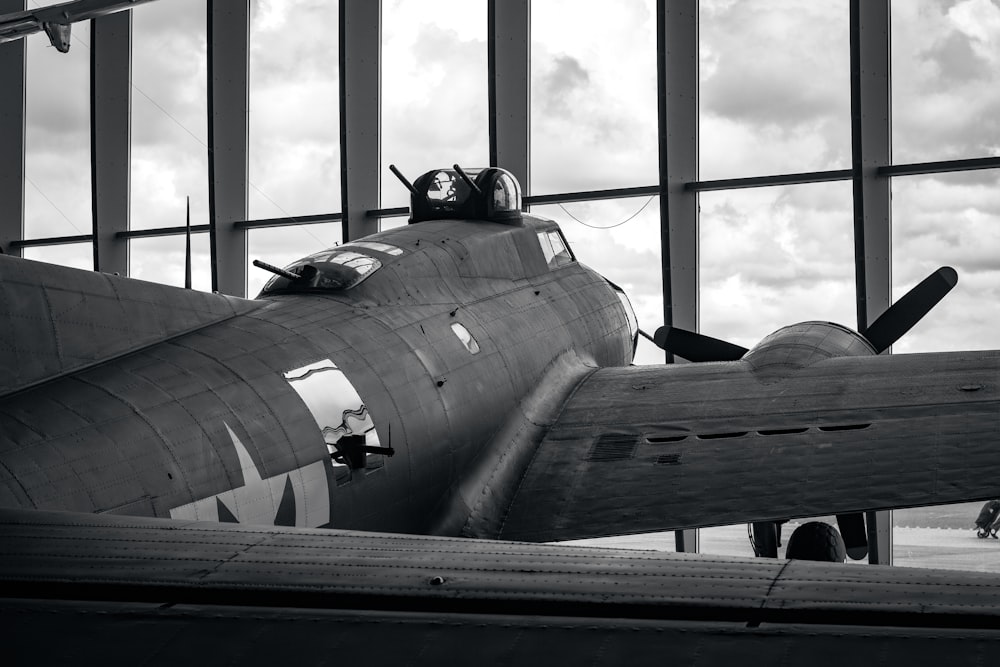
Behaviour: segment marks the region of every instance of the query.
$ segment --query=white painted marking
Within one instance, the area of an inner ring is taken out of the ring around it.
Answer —
[[[288,472],[264,478],[240,438],[225,424],[238,458],[243,477],[242,486],[171,509],[170,518],[206,521],[220,521],[217,502],[221,501],[240,523],[259,525],[273,525],[284,491],[286,480],[290,480],[295,500],[295,525],[302,527],[317,527],[327,524],[330,519],[330,502],[328,481],[324,461],[318,461]]]

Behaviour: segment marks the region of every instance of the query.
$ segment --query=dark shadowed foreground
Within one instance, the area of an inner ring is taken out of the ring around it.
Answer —
[[[669,658],[688,664],[724,664],[741,657],[763,664],[839,665],[865,655],[867,664],[937,664],[980,660],[1000,645],[1000,581],[993,575],[758,559],[747,559],[329,530],[263,527],[112,516],[0,510],[1,580],[0,616],[8,652],[17,664],[176,664],[180,662],[268,664],[290,660],[331,664],[360,659],[372,664],[661,664]]]

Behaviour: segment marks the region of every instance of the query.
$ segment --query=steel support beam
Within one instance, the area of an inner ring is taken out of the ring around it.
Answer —
[[[208,144],[210,241],[213,291],[242,297],[246,295],[247,232],[233,223],[247,219],[248,170],[249,0],[209,0],[207,5],[208,59]]]
[[[519,181],[524,195],[530,194],[530,40],[531,0],[489,0],[488,9],[489,144],[490,164],[510,171]]]
[[[890,64],[889,0],[850,0],[850,32],[852,155],[856,284],[858,329],[862,331],[889,307],[891,283],[891,198],[889,178],[879,174],[878,169],[891,163]],[[891,564],[892,556],[891,511],[866,513],[870,563]]]
[[[380,78],[381,0],[341,0],[339,10],[340,121],[343,236],[345,242],[378,232],[378,219],[368,215],[368,211],[378,209],[380,204]]]
[[[25,148],[25,43],[23,39],[0,44],[0,103],[0,193],[0,252],[21,256],[21,247],[12,247],[11,243],[22,239],[24,218]],[[0,15],[25,10],[25,0],[0,0]]]
[[[657,0],[658,127],[660,206],[664,323],[696,331],[698,327],[698,194],[685,185],[698,180],[698,0]],[[676,536],[677,551],[698,552],[698,531],[677,531]],[[667,353],[667,363],[674,361],[671,354]]]
[[[128,275],[128,241],[118,237],[118,233],[127,230],[129,225],[131,82],[131,49],[132,11],[125,11],[93,19],[91,25],[91,161],[94,270]]]

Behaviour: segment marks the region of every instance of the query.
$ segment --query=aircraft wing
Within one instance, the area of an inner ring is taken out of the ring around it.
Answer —
[[[96,272],[89,272],[5,255],[0,257],[0,315],[4,344],[0,346],[0,397],[103,362],[167,339],[187,333],[259,308],[262,302],[202,292]]]
[[[549,541],[989,499],[1000,495],[1000,351],[830,358],[778,376],[759,374],[747,361],[599,369],[581,383],[545,436],[524,475],[499,534],[505,540]]]
[[[860,655],[889,656],[888,662],[923,664],[980,663],[1000,638],[1000,584],[994,574],[724,557],[334,530],[314,530],[116,516],[0,509],[0,616],[3,620],[5,652],[17,664],[178,664],[283,664],[293,655],[297,663],[460,664],[494,665],[583,664],[660,665],[666,657],[682,664],[727,664],[749,658],[759,664],[838,666],[856,663]]]

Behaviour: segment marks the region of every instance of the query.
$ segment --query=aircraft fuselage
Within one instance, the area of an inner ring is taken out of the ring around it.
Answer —
[[[634,347],[634,327],[623,299],[601,276],[563,254],[561,258],[543,249],[547,234],[559,234],[556,224],[525,215],[522,224],[448,220],[414,223],[312,257],[363,267],[361,280],[351,286],[322,274],[306,287],[278,278],[257,309],[13,393],[0,401],[0,450],[4,471],[0,486],[0,505],[250,523],[336,527],[399,532],[488,534],[502,513],[546,417],[539,393],[567,394],[590,368],[629,364]]]

